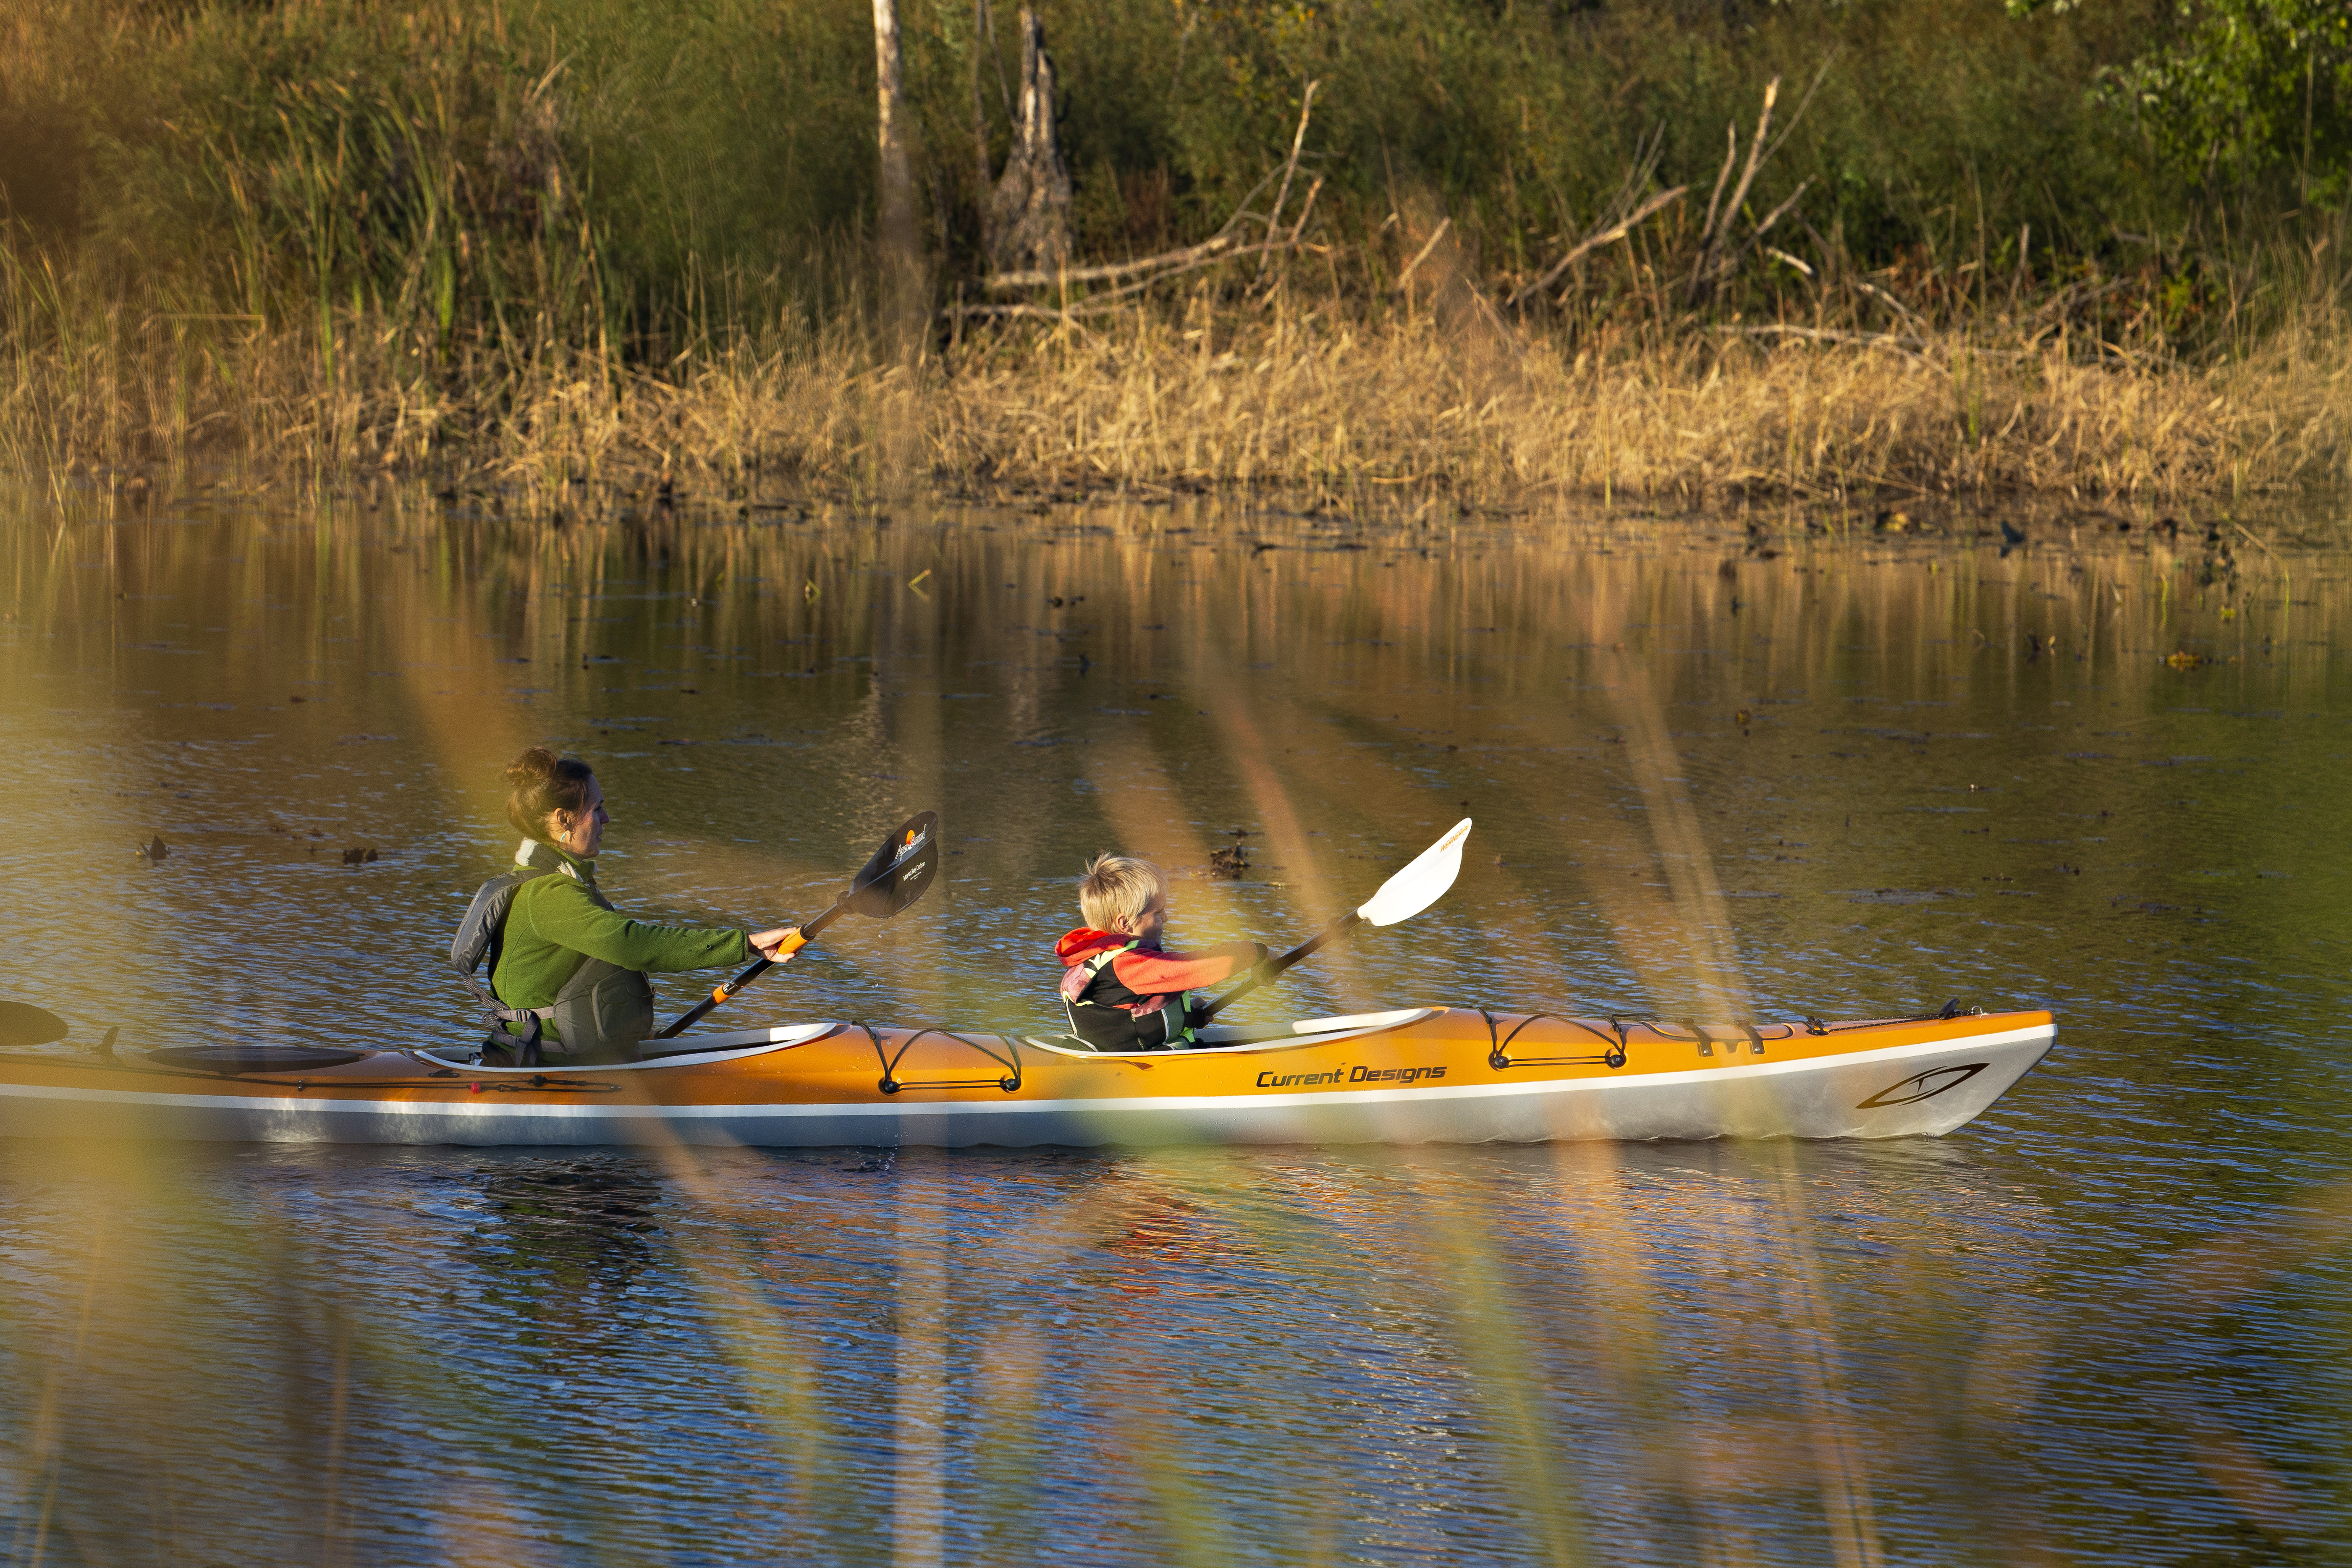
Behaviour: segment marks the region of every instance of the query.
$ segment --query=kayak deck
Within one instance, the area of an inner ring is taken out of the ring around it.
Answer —
[[[1835,1023],[1724,1024],[1423,1008],[1254,1027],[1210,1026],[1205,1047],[1180,1051],[1099,1054],[1058,1038],[831,1021],[653,1041],[638,1062],[504,1068],[478,1062],[472,1047],[378,1050],[206,1045],[93,1056],[57,1046],[0,1053],[0,1136],[65,1133],[259,1141],[567,1146],[619,1143],[751,1144],[754,1146],[1465,1142],[1777,1136],[1827,1138],[1940,1135],[1971,1120],[2043,1056],[2055,1037],[2051,1014],[2028,1012]]]

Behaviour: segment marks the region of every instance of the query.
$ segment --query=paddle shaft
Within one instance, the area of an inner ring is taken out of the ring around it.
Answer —
[[[1258,966],[1239,984],[1204,1006],[1198,1015],[1203,1024],[1265,982],[1274,978],[1363,922],[1360,912],[1351,910],[1290,951]]]
[[[730,998],[773,965],[776,961],[761,957],[656,1035],[656,1038],[673,1038]],[[787,937],[781,945],[787,956],[806,944],[846,910],[849,894],[844,891],[827,910],[800,929],[797,937]]]

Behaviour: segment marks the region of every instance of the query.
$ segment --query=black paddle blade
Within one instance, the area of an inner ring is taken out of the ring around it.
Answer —
[[[917,814],[886,838],[867,865],[859,872],[845,901],[848,910],[869,918],[888,919],[918,900],[929,887],[939,861],[939,821],[936,814],[928,811]]]
[[[68,1026],[56,1016],[28,1004],[0,1001],[0,1047],[18,1047],[47,1044],[64,1038],[68,1031]]]

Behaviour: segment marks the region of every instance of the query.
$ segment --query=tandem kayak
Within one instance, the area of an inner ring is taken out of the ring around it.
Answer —
[[[1066,1038],[835,1022],[677,1037],[634,1062],[580,1067],[484,1065],[476,1047],[384,1049],[225,1045],[89,1051],[59,1045],[0,1052],[0,1135],[98,1135],[253,1142],[562,1147],[668,1143],[788,1147],[1532,1142],[1740,1137],[1876,1138],[1946,1134],[1979,1115],[2051,1048],[2055,1026],[2049,1012],[1969,1013],[1838,1023],[1721,1024],[1511,1013],[1444,1007],[1312,1019],[1276,1027],[1210,1026],[1200,1048],[1097,1055]]]

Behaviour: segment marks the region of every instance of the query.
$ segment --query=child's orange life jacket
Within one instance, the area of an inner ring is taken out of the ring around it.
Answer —
[[[1075,1033],[1098,1051],[1152,1050],[1194,1043],[1189,1017],[1191,988],[1216,984],[1255,963],[1265,950],[1254,943],[1234,943],[1195,953],[1170,953],[1119,933],[1082,927],[1066,933],[1056,945],[1056,953],[1066,968],[1059,988]]]

